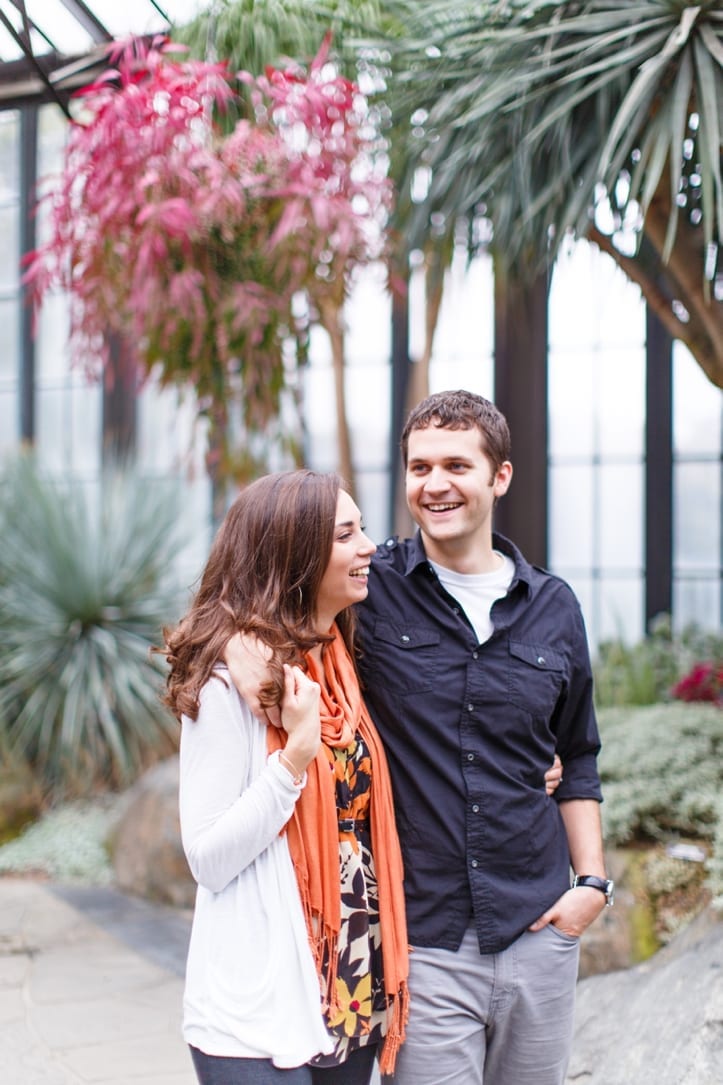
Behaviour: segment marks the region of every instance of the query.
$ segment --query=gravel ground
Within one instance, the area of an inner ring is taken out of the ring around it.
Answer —
[[[107,796],[95,801],[78,801],[61,805],[46,812],[38,821],[31,824],[16,838],[0,846],[0,873],[20,873],[44,875],[57,881],[99,886],[113,884],[114,876],[106,845],[106,840],[116,821],[121,800],[119,797]]]

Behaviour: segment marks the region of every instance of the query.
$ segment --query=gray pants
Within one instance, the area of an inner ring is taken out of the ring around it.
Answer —
[[[400,1051],[394,1076],[383,1079],[389,1085],[563,1085],[572,1044],[574,1004],[580,942],[549,926],[536,933],[526,932],[502,953],[480,955],[475,932],[469,928],[457,953],[441,949],[413,948],[410,960],[410,1011],[406,1040]]]

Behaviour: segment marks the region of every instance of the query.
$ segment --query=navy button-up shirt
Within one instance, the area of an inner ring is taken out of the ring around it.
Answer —
[[[367,600],[359,606],[360,669],[366,701],[383,739],[388,754],[405,869],[405,889],[410,943],[456,950],[471,920],[475,922],[481,953],[505,949],[570,886],[570,861],[567,839],[558,804],[568,799],[602,799],[595,759],[600,745],[592,698],[592,676],[584,625],[576,597],[566,582],[529,564],[511,543],[497,535],[493,545],[514,559],[515,573],[507,595],[492,606],[494,633],[481,645],[460,604],[446,592],[429,563],[419,533],[411,541],[388,540],[374,555]],[[544,776],[557,750],[564,764],[564,780],[553,797],[546,796]]]

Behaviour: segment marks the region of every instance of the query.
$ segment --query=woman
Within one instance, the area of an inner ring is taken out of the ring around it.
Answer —
[[[281,1082],[292,1085],[366,1085],[378,1052],[383,1069],[391,1070],[406,1016],[407,946],[400,857],[385,756],[361,698],[353,663],[353,603],[365,598],[373,544],[363,532],[359,511],[338,477],[303,470],[267,476],[248,486],[231,507],[218,533],[190,611],[175,630],[165,632],[169,668],[166,701],[182,721],[180,810],[183,845],[198,888],[187,967],[183,1029],[201,1085]],[[238,695],[221,660],[225,644],[235,632],[250,634],[268,646],[270,679],[263,691],[263,704],[280,706],[281,728],[262,724]]]

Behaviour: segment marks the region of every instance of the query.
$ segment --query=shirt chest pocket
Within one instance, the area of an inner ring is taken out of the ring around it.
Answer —
[[[509,700],[518,707],[535,716],[549,718],[552,714],[564,685],[566,669],[564,657],[558,652],[543,646],[510,641],[509,647],[508,694]]]
[[[434,630],[416,626],[412,627],[379,619],[375,624],[372,644],[364,646],[372,670],[374,682],[382,682],[389,688],[401,694],[423,692],[433,688],[438,674],[440,635]]]

